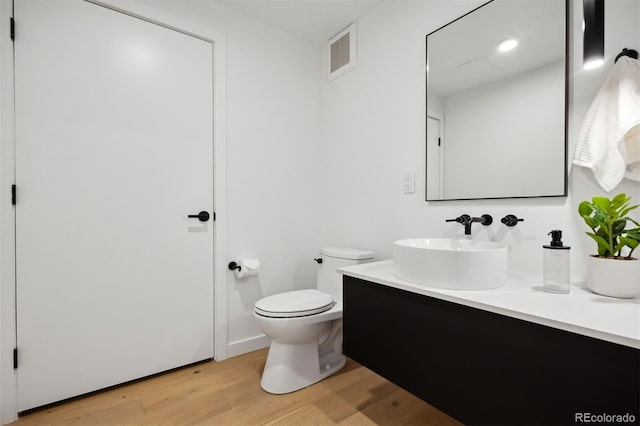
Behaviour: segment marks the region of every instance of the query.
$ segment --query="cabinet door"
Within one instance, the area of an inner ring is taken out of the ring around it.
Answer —
[[[346,276],[344,276],[344,353],[348,356],[465,424],[498,424],[521,425],[574,424],[577,413],[633,414],[640,420],[640,350],[425,296]]]

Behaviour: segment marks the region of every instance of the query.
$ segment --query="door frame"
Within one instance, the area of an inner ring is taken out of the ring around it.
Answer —
[[[0,294],[0,424],[12,422],[17,418],[17,376],[13,366],[13,349],[16,344],[16,280],[15,257],[15,209],[11,202],[11,185],[15,182],[14,69],[13,43],[10,38],[9,21],[13,14],[13,0],[0,0]],[[111,0],[82,0],[140,19],[211,42],[213,51],[213,107],[214,139],[213,144],[214,189],[213,200],[216,219],[213,223],[214,281],[214,325],[214,359],[219,361],[227,358],[227,281],[226,258],[226,48],[226,36],[191,22],[144,5],[129,1]],[[16,22],[16,33],[19,38],[19,22]]]

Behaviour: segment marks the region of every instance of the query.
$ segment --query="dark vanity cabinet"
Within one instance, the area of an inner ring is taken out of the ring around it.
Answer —
[[[627,424],[638,424],[640,417],[640,350],[427,296],[417,294],[344,275],[344,351],[346,355],[467,425],[564,425],[585,423],[600,419],[618,420],[623,418],[595,416],[626,416]]]

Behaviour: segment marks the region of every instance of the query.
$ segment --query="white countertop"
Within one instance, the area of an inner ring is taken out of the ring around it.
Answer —
[[[555,294],[542,291],[542,277],[530,274],[510,272],[505,286],[495,289],[469,291],[465,290],[450,290],[413,284],[395,277],[393,273],[393,260],[387,260],[342,268],[338,270],[346,275],[406,291],[456,303],[515,318],[635,348],[640,348],[640,299],[618,299],[597,295],[588,290],[585,283],[572,284],[570,294]]]

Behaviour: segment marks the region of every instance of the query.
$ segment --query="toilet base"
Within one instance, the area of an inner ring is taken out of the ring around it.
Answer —
[[[341,354],[330,348],[319,354],[319,347],[317,342],[301,344],[282,344],[272,340],[261,382],[262,389],[273,394],[285,394],[301,389],[319,381],[342,369],[346,363],[346,358]]]

